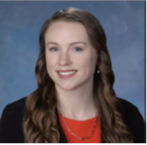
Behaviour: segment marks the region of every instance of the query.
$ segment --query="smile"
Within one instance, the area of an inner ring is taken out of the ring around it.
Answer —
[[[70,78],[76,74],[78,72],[76,71],[71,71],[69,72],[57,72],[59,77],[62,79],[66,79]]]

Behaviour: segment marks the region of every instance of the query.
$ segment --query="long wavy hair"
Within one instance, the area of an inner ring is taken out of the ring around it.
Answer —
[[[112,69],[110,57],[106,44],[106,38],[105,33],[101,25],[97,19],[90,13],[80,9],[74,8],[69,8],[58,11],[54,14],[50,19],[46,20],[42,27],[40,34],[39,40],[40,44],[40,53],[37,61],[36,66],[35,72],[38,85],[38,88],[31,94],[27,97],[26,102],[26,109],[23,122],[23,126],[25,141],[27,143],[59,143],[60,135],[58,130],[57,121],[56,117],[55,110],[57,106],[57,95],[54,83],[50,77],[47,72],[45,57],[45,33],[51,23],[58,21],[72,22],[76,22],[82,24],[85,28],[89,37],[90,42],[96,50],[98,54],[98,58],[94,75],[94,79],[93,84],[94,82],[93,92],[95,103],[99,115],[100,123],[102,134],[106,142],[115,143],[126,143],[133,142],[132,136],[127,127],[123,122],[122,111],[121,105],[118,100],[113,89],[114,75]],[[99,69],[101,73],[97,75],[96,70]]]

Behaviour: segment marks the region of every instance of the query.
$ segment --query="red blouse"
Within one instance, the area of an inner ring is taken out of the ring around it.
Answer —
[[[66,121],[66,122],[69,127],[76,135],[81,137],[85,137],[89,136],[94,126],[95,121],[96,117],[83,121],[80,121],[74,120],[64,117]],[[94,132],[91,137],[86,140],[83,141],[77,138],[70,133],[67,128],[65,124],[64,123],[64,122],[60,113],[58,113],[60,123],[67,140],[68,143],[101,143],[101,133],[99,119],[97,122],[96,128]]]

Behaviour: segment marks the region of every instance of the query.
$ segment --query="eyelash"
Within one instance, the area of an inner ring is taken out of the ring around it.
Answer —
[[[53,47],[49,49],[51,50],[49,51],[53,51],[53,49],[57,49],[56,50],[59,48]]]
[[[80,49],[81,52],[82,50],[82,49],[78,47],[74,47]],[[55,48],[57,47],[53,47],[49,50],[53,50],[51,49]]]
[[[74,47],[74,49],[77,49],[81,51],[83,50],[79,47]]]

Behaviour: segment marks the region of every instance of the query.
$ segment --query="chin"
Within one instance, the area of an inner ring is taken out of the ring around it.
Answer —
[[[65,84],[61,83],[63,84],[59,83],[55,85],[57,86],[55,87],[62,89],[62,90],[66,90],[67,91],[76,89],[78,86],[73,85],[69,85],[68,83]]]

